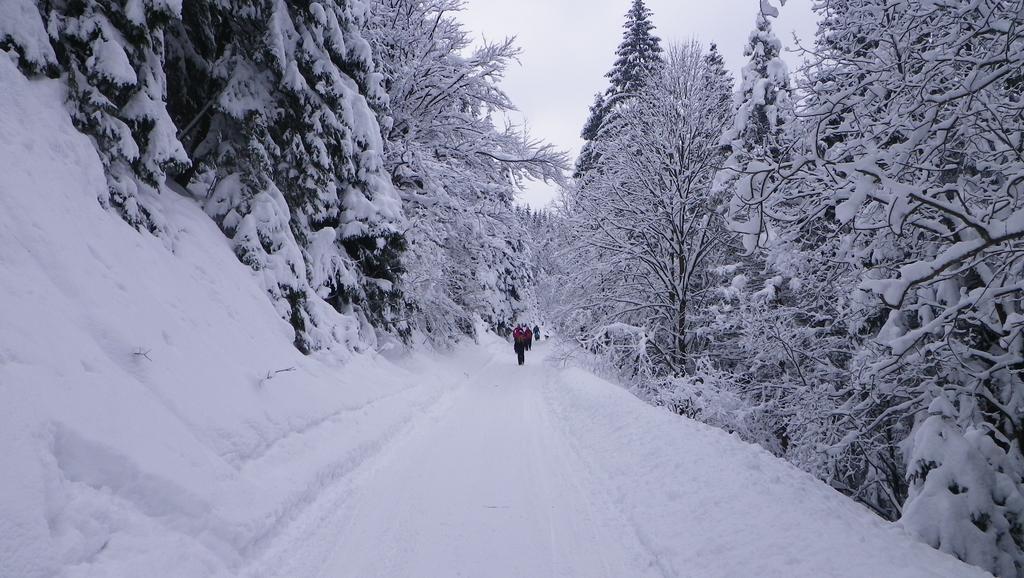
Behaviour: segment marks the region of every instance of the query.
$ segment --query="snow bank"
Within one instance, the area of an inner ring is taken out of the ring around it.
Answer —
[[[887,522],[807,474],[756,447],[721,431],[646,404],[622,389],[578,369],[568,369],[552,380],[545,393],[576,450],[610,494],[606,497],[631,524],[665,576],[769,576],[818,577],[822,576],[951,577],[988,576],[982,571],[914,540],[903,528]]]
[[[166,190],[159,200],[168,219],[169,242],[139,233],[96,203],[106,187],[101,164],[89,140],[74,129],[63,106],[63,88],[58,81],[26,81],[4,52],[0,56],[0,297],[0,577],[73,576],[227,576],[330,483],[359,464],[441,394],[411,372],[370,356],[354,357],[342,367],[327,354],[315,359],[302,356],[291,345],[293,334],[212,221],[191,201]],[[443,376],[443,369],[418,370]]]

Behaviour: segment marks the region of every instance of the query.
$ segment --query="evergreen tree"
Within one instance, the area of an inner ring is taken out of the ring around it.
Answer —
[[[179,83],[196,83],[197,97],[175,100],[176,110],[192,129],[186,137],[197,165],[187,184],[233,240],[240,258],[259,272],[280,313],[296,327],[296,346],[305,351],[342,343],[372,342],[373,332],[360,328],[368,322],[385,330],[400,299],[396,292],[402,241],[397,229],[402,217],[400,203],[382,169],[383,145],[377,120],[387,102],[367,44],[360,34],[360,16],[343,2],[320,2],[304,6],[269,0],[254,3],[238,0],[226,4],[197,2],[188,5],[171,69]],[[332,309],[350,318],[340,319]]]
[[[37,2],[39,18],[15,32],[0,26],[0,42],[16,49],[22,70],[30,74],[64,74],[68,87],[68,108],[76,127],[92,138],[106,170],[108,191],[99,201],[114,208],[132,225],[165,236],[159,200],[160,191],[179,185],[194,193],[231,239],[241,260],[255,269],[282,316],[296,328],[295,344],[304,351],[343,343],[353,347],[374,342],[373,326],[391,331],[401,297],[397,290],[403,249],[401,204],[383,170],[380,122],[387,123],[387,99],[368,44],[361,36],[366,12],[344,1],[288,2],[281,0],[150,0],[122,3],[93,0],[49,0]]]
[[[730,155],[719,178],[725,182],[720,185],[731,193],[730,214],[731,226],[743,235],[744,244],[748,252],[752,252],[757,244],[768,240],[764,222],[758,219],[761,211],[750,208],[758,202],[757,188],[766,168],[777,166],[785,160],[783,150],[788,145],[784,132],[794,119],[790,95],[788,70],[781,58],[781,43],[773,33],[769,15],[760,10],[744,51],[748,61],[742,70],[741,84],[736,96],[736,112],[733,125],[722,137],[723,144]]]
[[[733,78],[725,66],[724,60],[715,42],[711,42],[704,56],[704,82],[708,84],[710,88],[708,94],[719,99],[715,104],[715,110],[728,108],[732,102]]]
[[[55,0],[39,2],[38,9],[47,26],[54,52],[62,70],[67,74],[69,111],[77,129],[93,138],[106,171],[108,190],[99,202],[113,207],[133,226],[158,232],[162,222],[157,205],[157,196],[166,174],[178,172],[188,166],[189,160],[176,135],[177,130],[166,109],[167,82],[164,73],[164,26],[180,17],[181,2],[159,0],[126,5],[95,0]],[[23,58],[30,70],[40,68]]]
[[[742,243],[733,243],[728,267],[723,268],[721,297],[710,305],[715,311],[705,330],[709,342],[709,359],[700,380],[685,384],[699,392],[710,384],[737,409],[725,417],[711,411],[722,424],[857,497],[880,512],[888,512],[896,502],[889,497],[868,496],[864,463],[848,453],[827,457],[818,449],[836,441],[836,428],[829,427],[828,412],[837,410],[836,386],[851,381],[849,361],[858,344],[849,331],[858,318],[849,312],[844,288],[857,283],[850,269],[833,265],[840,258],[829,223],[816,222],[813,227],[781,227],[769,230],[760,206],[762,187],[777,168],[790,160],[798,140],[788,71],[781,57],[781,44],[770,27],[775,12],[765,5],[757,15],[744,52],[747,59],[735,98],[736,116],[721,140],[728,157],[715,183],[728,205],[729,227],[741,234]]]
[[[605,94],[597,93],[590,108],[590,113],[581,133],[582,138],[587,141],[594,140],[598,134],[606,112]]]
[[[585,142],[576,161],[573,175],[575,179],[580,179],[596,165],[597,159],[593,143],[597,138],[607,112],[607,107],[604,94],[599,93],[595,95],[594,101],[590,108],[590,113],[581,133],[581,136]]]
[[[608,106],[615,106],[617,100],[636,95],[663,63],[660,39],[653,34],[654,26],[651,20],[652,13],[642,0],[634,0],[626,16],[623,37],[616,51],[616,59],[612,68],[605,76],[611,81],[607,94]]]
[[[575,167],[574,178],[581,179],[600,162],[592,143],[601,138],[602,133],[614,125],[619,109],[625,106],[630,99],[635,97],[645,84],[663,64],[662,51],[659,38],[653,34],[654,26],[651,20],[652,13],[642,0],[635,0],[626,14],[622,39],[616,51],[616,59],[611,69],[606,75],[609,80],[609,85],[604,94],[596,97],[582,133],[585,142]]]

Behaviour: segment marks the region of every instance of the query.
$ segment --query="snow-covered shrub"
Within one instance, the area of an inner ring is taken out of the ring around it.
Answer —
[[[657,392],[656,403],[665,406],[674,412],[736,434],[743,439],[752,443],[757,443],[780,454],[776,433],[772,429],[770,418],[775,400],[765,399],[760,404],[754,403],[742,396],[735,382],[736,377],[728,372],[716,369],[710,359],[702,358],[695,365],[693,371],[684,376],[661,380],[654,388]]]
[[[964,561],[989,569],[999,576],[1019,575],[1021,568],[1021,552],[1024,544],[1024,494],[1013,473],[1021,466],[1010,461],[1020,459],[1019,454],[1009,454],[997,445],[986,431],[973,425],[957,426],[958,411],[946,396],[940,393],[930,403],[927,414],[915,428],[908,442],[910,492],[902,524],[930,545],[953,554]],[[962,398],[961,403],[973,403],[969,398]]]

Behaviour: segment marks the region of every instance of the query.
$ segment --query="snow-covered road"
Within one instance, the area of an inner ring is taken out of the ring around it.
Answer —
[[[620,516],[598,499],[581,475],[586,469],[554,424],[544,392],[552,372],[539,363],[547,345],[536,346],[526,367],[515,367],[513,358],[495,348],[467,362],[463,380],[356,476],[360,480],[343,495],[331,496],[315,506],[264,559],[255,561],[249,570],[255,576],[417,577],[456,576],[578,576],[582,577],[658,575],[650,555],[645,553]],[[323,508],[333,509],[334,515],[325,516]]]
[[[353,480],[312,505],[245,573],[252,576],[402,577],[464,576],[469,577],[827,576],[966,576],[983,574],[918,543],[830,489],[759,450],[721,433],[647,406],[620,389],[580,371],[556,368],[543,362],[550,345],[536,345],[525,367],[516,367],[511,353],[495,340],[461,361],[465,378],[353,476]]]
[[[377,471],[366,480],[322,575],[343,577],[528,576],[619,577],[657,575],[652,558],[627,531],[627,527],[581,474],[586,469],[568,445],[563,433],[555,427],[544,393],[547,371],[537,363],[544,346],[535,349],[528,366],[513,367],[510,359],[493,358],[470,384],[456,392],[447,409],[387,455]],[[295,575],[287,567],[270,572],[277,575]]]

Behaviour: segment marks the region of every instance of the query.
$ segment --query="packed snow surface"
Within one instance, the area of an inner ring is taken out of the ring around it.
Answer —
[[[248,268],[238,262],[220,231],[192,201],[168,191],[161,198],[171,237],[161,240],[134,230],[96,202],[106,184],[92,144],[69,123],[58,81],[28,82],[0,52],[0,383],[0,577],[364,577],[914,576],[971,576],[984,574],[924,545],[798,470],[728,435],[645,404],[621,389],[578,369],[558,367],[545,360],[550,345],[542,341],[517,368],[511,346],[492,335],[443,355],[416,354],[393,361],[370,352],[340,360],[336,352],[305,358],[291,347],[291,334]]]

